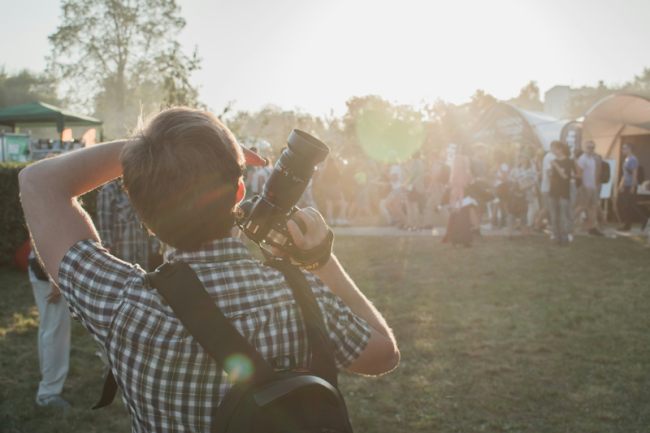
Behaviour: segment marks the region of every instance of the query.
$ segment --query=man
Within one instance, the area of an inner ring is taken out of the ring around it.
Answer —
[[[536,215],[534,226],[534,231],[541,232],[543,220],[547,217],[550,221],[551,210],[553,205],[549,197],[550,187],[551,187],[550,176],[552,166],[552,162],[556,159],[555,153],[551,149],[544,157],[542,161],[542,178],[540,186],[540,191],[542,198],[542,210]]]
[[[40,371],[42,376],[37,394],[36,401],[38,405],[64,409],[70,407],[69,403],[61,397],[63,386],[69,370],[69,360],[71,340],[71,331],[70,312],[65,302],[61,302],[61,292],[44,271],[31,250],[29,258],[29,265],[28,273],[30,282],[32,286],[39,315],[38,346]]]
[[[487,190],[488,173],[488,168],[485,162],[486,161],[487,149],[484,143],[477,143],[472,149],[472,158],[470,161],[470,170],[476,184],[476,188],[482,190]],[[474,236],[481,236],[480,225],[483,215],[487,210],[487,204],[483,197],[478,196],[473,198],[475,198],[477,202],[477,207],[476,211],[479,224],[473,230]]]
[[[580,194],[582,198],[582,205],[586,208],[587,216],[587,230],[590,235],[602,237],[603,235],[597,228],[598,224],[597,220],[599,199],[600,193],[599,183],[602,160],[595,155],[595,144],[592,140],[585,143],[585,151],[578,159],[577,163],[581,173],[582,182]]]
[[[639,164],[634,152],[634,144],[629,142],[622,145],[622,154],[625,158],[623,168],[623,174],[619,186],[618,206],[620,215],[625,225],[618,230],[622,231],[630,231],[634,215],[640,213],[637,207],[634,197],[638,186],[638,178]]]
[[[571,152],[567,144],[562,142],[554,141],[551,144],[551,151],[556,156],[551,163],[551,168],[548,173],[550,182],[550,186],[548,194],[550,205],[550,212],[553,229],[554,241],[559,245],[566,245],[570,240],[570,231],[572,215],[570,200],[571,179],[575,177],[576,167],[574,161],[569,158]]]
[[[188,262],[214,300],[236,328],[267,361],[280,356],[294,356],[304,367],[309,359],[305,329],[292,292],[281,273],[252,259],[241,239],[229,237],[238,203],[246,195],[241,168],[246,163],[260,167],[265,162],[253,153],[239,147],[229,130],[212,114],[188,108],[170,108],[149,118],[132,140],[107,143],[68,153],[27,167],[19,176],[24,212],[40,256],[78,318],[105,350],[132,421],[133,431],[210,431],[211,411],[218,406],[230,386],[225,375],[186,330],[156,290],[150,287],[143,270],[115,258],[100,246],[95,227],[74,198],[123,174],[124,188],[145,225],[170,247],[166,253],[167,262]],[[400,360],[395,340],[383,317],[361,293],[332,254],[325,266],[306,275],[321,308],[338,368],[357,373],[377,375],[394,369]],[[312,209],[303,209],[296,214],[307,226],[304,234],[292,220],[287,224],[297,247],[304,251],[316,248],[326,241],[328,230],[321,215]]]
[[[102,187],[97,199],[98,233],[104,247],[108,251],[114,256],[128,263],[140,265],[144,270],[153,271],[159,265],[163,263],[160,254],[161,245],[157,239],[150,235],[146,227],[142,223],[137,213],[131,204],[120,179],[115,179]]]
[[[246,192],[246,198],[249,199],[254,195],[252,185],[253,180],[257,178],[257,167],[247,164],[244,169],[243,178],[245,182]],[[258,148],[252,145],[249,150],[257,155],[259,153]]]

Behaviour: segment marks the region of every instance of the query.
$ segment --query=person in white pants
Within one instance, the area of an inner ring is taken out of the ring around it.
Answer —
[[[31,266],[28,271],[40,318],[38,337],[39,360],[42,377],[39,386],[36,401],[40,406],[48,406],[60,408],[66,408],[71,405],[61,397],[63,386],[69,370],[69,363],[71,332],[70,312],[66,303],[62,298],[60,290],[50,279],[44,280],[38,279]],[[30,256],[30,261],[34,260],[33,251]]]

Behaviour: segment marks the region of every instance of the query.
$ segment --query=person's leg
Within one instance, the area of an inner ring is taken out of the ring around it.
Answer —
[[[516,223],[515,219],[515,215],[511,214],[508,217],[508,239],[511,240],[512,240],[512,235],[514,234],[515,224]]]
[[[419,203],[416,201],[410,202],[411,206],[411,217],[412,215],[411,223],[412,227],[416,228],[420,228],[420,216]]]
[[[562,233],[561,224],[559,206],[559,198],[551,197],[549,201],[550,208],[549,208],[554,239],[556,243],[561,243],[561,231]]]
[[[508,216],[507,203],[504,201],[500,201],[500,208],[501,214],[500,212],[501,223],[500,225],[505,228],[506,226]]]
[[[534,226],[535,222],[535,218],[539,211],[539,202],[536,196],[535,196],[528,201],[527,221],[527,226]]]
[[[562,243],[567,243],[569,240],[569,236],[573,228],[572,219],[572,208],[570,200],[564,198],[560,198],[559,202],[560,226],[560,238]]]
[[[38,336],[39,358],[42,377],[36,399],[41,400],[60,395],[69,369],[70,341],[70,329],[71,325],[69,309],[63,297],[56,303],[47,302],[46,297],[49,292],[49,281],[43,281],[31,282],[39,314],[39,331]]]
[[[401,194],[395,194],[391,200],[391,208],[394,214],[399,220],[403,226],[407,226],[407,220],[405,215],[402,209],[402,199]]]

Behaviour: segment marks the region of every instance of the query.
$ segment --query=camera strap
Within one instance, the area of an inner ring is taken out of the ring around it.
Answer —
[[[334,240],[334,234],[330,227],[328,230],[328,234],[324,242],[312,249],[306,251],[298,249],[291,254],[291,258],[297,262],[299,268],[310,271],[320,269],[328,263],[332,253]]]

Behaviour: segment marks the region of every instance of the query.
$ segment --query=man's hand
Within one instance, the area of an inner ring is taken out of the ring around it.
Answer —
[[[294,216],[298,218],[304,222],[306,226],[306,233],[303,233],[295,222],[291,220],[288,221],[287,226],[293,238],[295,244],[300,250],[307,251],[311,250],[319,246],[326,240],[328,233],[328,227],[320,212],[310,207],[308,207],[297,212]]]
[[[61,297],[61,292],[59,288],[51,281],[49,283],[49,292],[45,297],[45,298],[48,303],[56,304],[60,301]]]
[[[295,244],[300,250],[307,251],[311,250],[323,244],[327,237],[329,229],[322,216],[318,211],[310,207],[306,207],[293,215],[303,221],[306,227],[306,233],[303,233],[296,222],[288,220],[287,227],[293,238]],[[275,247],[271,247],[271,251],[279,258],[287,255]]]

